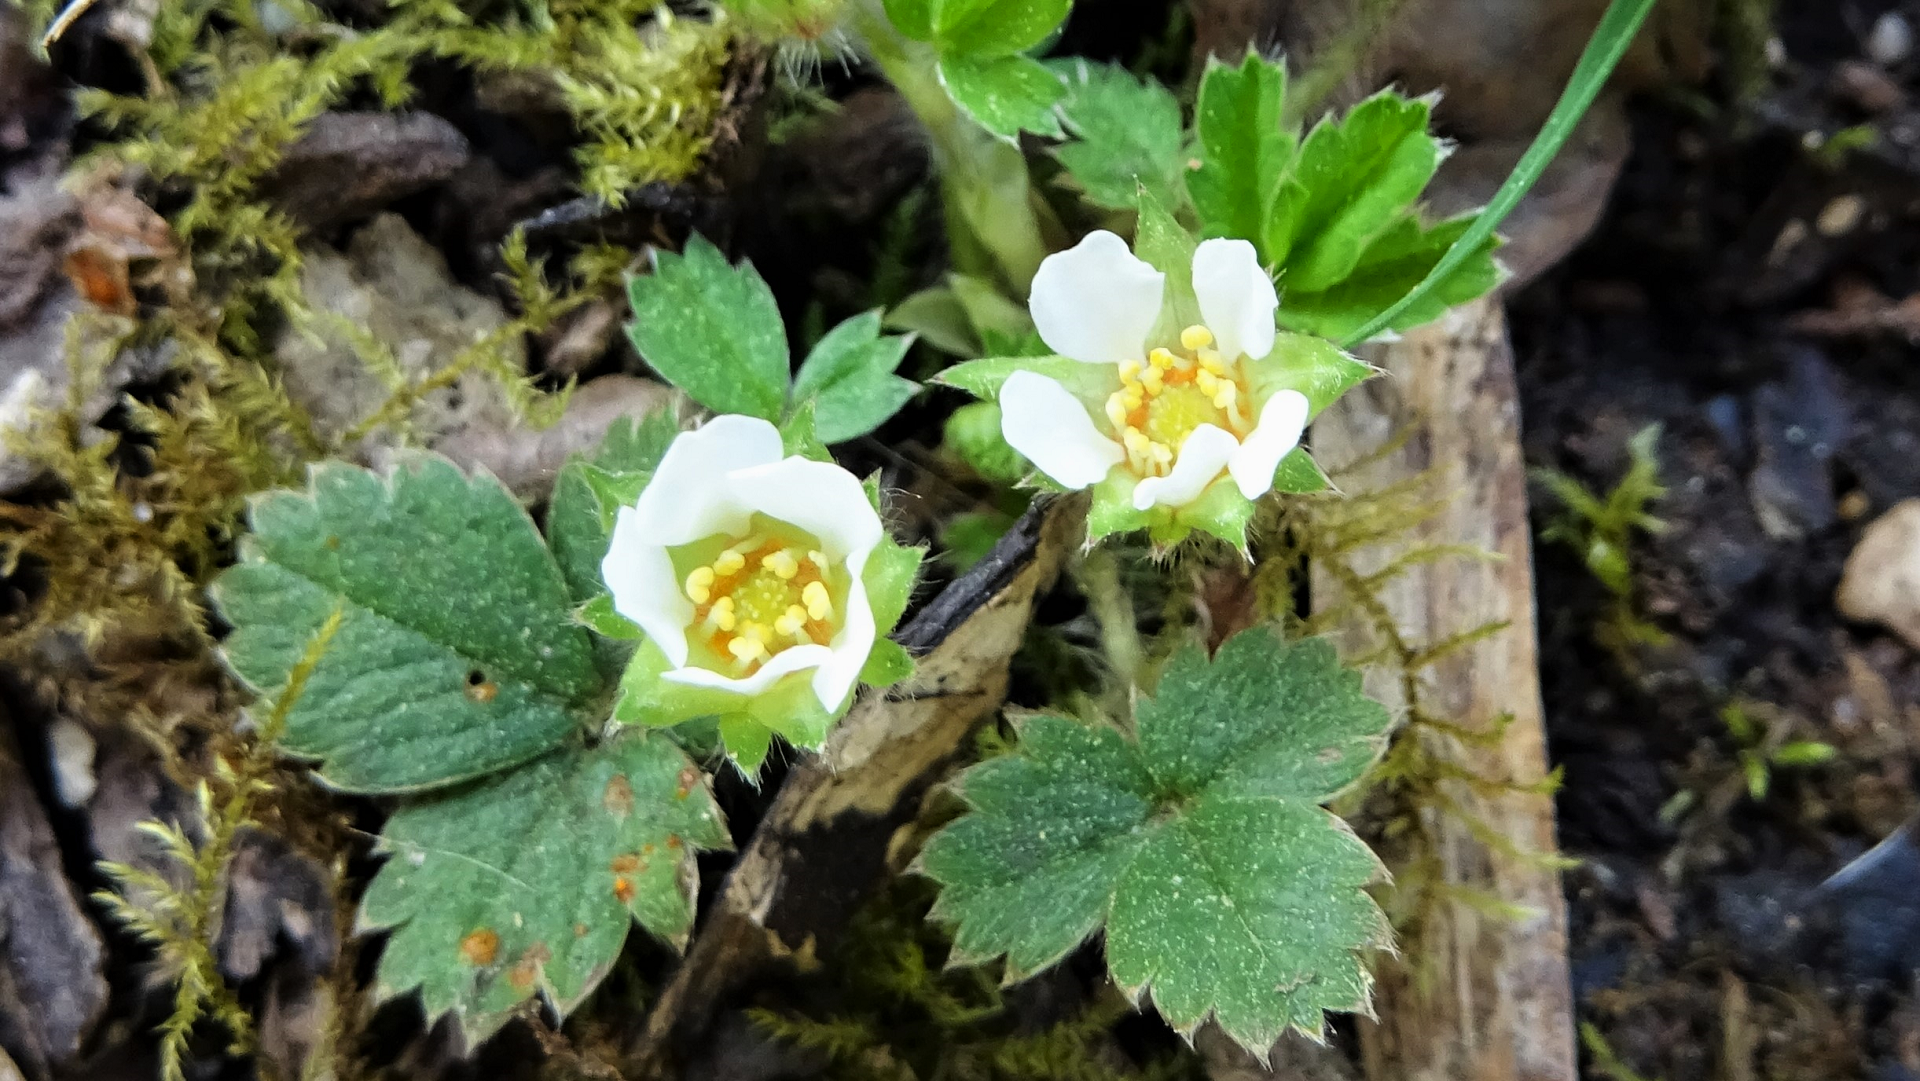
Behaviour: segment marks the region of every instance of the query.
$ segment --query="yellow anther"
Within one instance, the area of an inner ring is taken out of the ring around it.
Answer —
[[[814,620],[826,620],[834,613],[830,596],[824,583],[816,581],[807,584],[802,591],[801,599],[805,606],[807,615]]]
[[[714,602],[707,617],[707,622],[721,632],[732,632],[737,622],[734,599],[730,597],[722,597]]]
[[[1152,366],[1163,371],[1170,370],[1174,365],[1176,359],[1170,351],[1162,347],[1157,347],[1151,351],[1148,358]]]
[[[1123,400],[1123,395],[1119,392],[1115,392],[1108,397],[1105,404],[1106,415],[1116,429],[1125,428],[1128,411]]]
[[[1195,384],[1200,391],[1211,398],[1215,394],[1222,382],[1218,376],[1208,371],[1202,370],[1195,375]]]
[[[1129,426],[1122,430],[1121,436],[1124,447],[1130,454],[1143,455],[1152,441],[1138,428]]]
[[[764,645],[772,638],[771,630],[765,624],[750,620],[743,623],[740,629],[740,634]]]
[[[1162,465],[1170,464],[1174,458],[1173,449],[1166,444],[1158,442],[1152,442],[1149,447],[1149,452],[1152,460],[1156,463]]]
[[[1229,380],[1221,380],[1218,387],[1212,394],[1212,403],[1218,408],[1224,410],[1231,409],[1237,398],[1237,385]]]
[[[763,643],[757,639],[741,635],[730,640],[727,645],[728,652],[742,664],[749,664],[767,655],[767,651]]]
[[[792,605],[774,623],[775,632],[783,636],[803,638],[804,625],[807,620],[807,612],[802,605]]]
[[[1148,369],[1143,372],[1140,381],[1148,394],[1159,394],[1164,386],[1164,371],[1158,367]]]
[[[1121,392],[1123,404],[1131,411],[1141,408],[1145,403],[1145,394],[1139,386],[1130,386]]]
[[[828,569],[828,559],[824,552],[816,550],[808,552],[808,560],[813,563],[818,570],[824,574]]]
[[[1196,324],[1188,327],[1180,332],[1180,341],[1183,347],[1191,352],[1213,344],[1214,339],[1212,332],[1205,326]]]
[[[730,548],[719,555],[715,560],[712,566],[715,573],[724,576],[734,574],[745,568],[745,556],[740,552]]]
[[[711,597],[711,588],[715,578],[715,571],[710,567],[703,566],[695,569],[688,574],[684,585],[686,596],[696,604],[706,603]]]
[[[1123,382],[1132,381],[1139,376],[1145,366],[1142,361],[1135,359],[1128,359],[1120,362],[1119,367],[1119,376]]]
[[[790,550],[782,549],[769,554],[761,560],[761,565],[783,580],[790,580],[795,577],[798,571],[798,560]]]
[[[1226,365],[1219,352],[1209,349],[1203,349],[1198,352],[1198,362],[1201,368],[1218,376],[1223,376],[1228,373]]]

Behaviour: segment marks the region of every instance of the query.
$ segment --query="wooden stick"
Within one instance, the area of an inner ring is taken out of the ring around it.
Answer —
[[[1530,544],[1512,353],[1499,300],[1490,298],[1460,308],[1366,357],[1388,373],[1349,394],[1314,424],[1312,445],[1323,462],[1362,461],[1407,425],[1414,426],[1401,445],[1338,479],[1348,492],[1369,492],[1427,472],[1446,507],[1411,533],[1355,553],[1353,568],[1363,574],[1382,568],[1414,544],[1466,544],[1498,554],[1498,560],[1450,559],[1416,565],[1381,589],[1381,599],[1408,642],[1431,643],[1484,624],[1506,621],[1508,628],[1446,656],[1420,672],[1422,703],[1447,721],[1484,729],[1506,713],[1512,718],[1501,739],[1483,746],[1449,741],[1442,753],[1480,775],[1526,787],[1545,777],[1546,761],[1535,647]],[[1365,1074],[1376,1081],[1575,1081],[1576,1061],[1563,899],[1557,873],[1541,862],[1493,852],[1475,840],[1459,817],[1421,808],[1438,843],[1446,883],[1481,892],[1529,914],[1511,920],[1443,900],[1425,928],[1420,957],[1381,958],[1375,1006],[1379,1019],[1360,1030]],[[1550,855],[1555,849],[1552,799],[1535,791],[1477,792],[1453,784],[1446,789],[1468,812],[1521,850]],[[1397,672],[1384,664],[1368,670],[1368,690],[1391,706],[1406,707]],[[1373,629],[1356,621],[1341,629],[1343,645],[1358,654],[1375,646]],[[1324,610],[1338,603],[1339,591],[1325,575],[1315,574],[1313,606]],[[1419,987],[1411,976],[1414,965],[1431,966]]]

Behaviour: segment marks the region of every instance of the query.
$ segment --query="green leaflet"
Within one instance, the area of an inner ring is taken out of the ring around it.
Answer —
[[[1295,154],[1295,136],[1282,127],[1286,79],[1285,69],[1250,50],[1237,69],[1211,57],[1202,79],[1195,119],[1200,165],[1187,180],[1206,237],[1240,237],[1254,242],[1269,261],[1275,258],[1261,243],[1283,176]]]
[[[891,417],[919,390],[918,384],[894,374],[914,339],[910,336],[881,336],[881,315],[876,311],[854,316],[837,325],[817,343],[803,363],[794,382],[793,393],[796,402],[814,401],[816,435],[823,444],[834,444],[866,434]]]
[[[786,396],[791,365],[784,325],[770,289],[750,264],[732,265],[712,244],[697,236],[690,238],[681,254],[657,251],[653,273],[629,279],[629,296],[635,319],[628,331],[636,350],[657,373],[714,412],[744,414],[779,422]]]
[[[1090,202],[1114,210],[1134,209],[1143,187],[1158,206],[1179,208],[1188,202],[1183,178],[1185,157],[1181,110],[1173,94],[1157,81],[1139,79],[1117,64],[1095,64],[1078,59],[1050,65],[1065,81],[1066,95],[1060,104],[1061,116],[1074,139],[1053,149],[1056,156]]]
[[[972,810],[932,838],[918,866],[944,886],[934,914],[956,924],[954,957],[974,961],[1005,953],[1011,973],[1025,974],[1056,962],[1103,925],[1112,976],[1132,995],[1147,991],[1170,1024],[1189,1032],[1210,1015],[1239,1043],[1260,1054],[1290,1027],[1318,1037],[1323,1011],[1365,1009],[1370,981],[1358,953],[1389,941],[1386,920],[1362,888],[1380,874],[1379,862],[1349,830],[1317,805],[1356,781],[1381,748],[1390,720],[1386,709],[1362,695],[1359,674],[1340,667],[1331,645],[1317,638],[1285,644],[1265,628],[1231,638],[1211,663],[1193,646],[1171,659],[1155,695],[1137,706],[1138,738],[1044,714],[1025,723],[1018,752],[973,767],[958,785]]]
[[[1054,106],[1066,92],[1059,78],[1035,60],[1019,54],[992,56],[962,55],[943,58],[939,65],[940,77],[951,99],[980,125],[1004,140],[1015,141],[1023,130],[1055,139],[1063,135]]]
[[[318,627],[338,608],[343,621],[301,697],[288,712],[283,745],[288,752],[321,760],[320,776],[340,789],[396,793],[446,785],[521,763],[551,748],[589,719],[584,714],[602,688],[586,630],[573,623],[567,586],[527,515],[496,480],[483,474],[469,479],[445,459],[417,455],[385,477],[336,461],[314,467],[308,490],[271,492],[255,500],[238,562],[216,581],[211,595],[234,630],[222,647],[230,667],[255,692],[274,694]]]
[[[1466,214],[1424,229],[1414,217],[1401,218],[1367,246],[1349,276],[1320,292],[1286,291],[1278,320],[1289,328],[1341,342],[1416,289],[1450,248],[1474,224],[1475,214]],[[1383,329],[1399,330],[1421,325],[1441,316],[1449,307],[1481,295],[1497,285],[1501,276],[1492,256],[1499,240],[1489,235],[1472,255],[1402,308]]]
[[[1042,42],[1065,19],[1072,0],[884,0],[887,17],[901,33],[913,39],[931,42],[950,55],[972,54],[983,57],[1002,56],[1022,52]]]
[[[1297,163],[1267,223],[1263,256],[1282,268],[1281,283],[1288,291],[1314,292],[1330,288],[1353,272],[1368,244],[1409,211],[1437,169],[1441,156],[1438,142],[1428,133],[1429,104],[1424,100],[1410,100],[1388,91],[1375,95],[1352,108],[1342,120],[1324,119],[1312,129],[1300,147]]]
[[[393,929],[379,960],[378,993],[384,999],[418,989],[429,1020],[452,1010],[470,1047],[497,1030],[518,1004],[540,991],[563,1017],[593,989],[613,965],[632,920],[678,947],[692,925],[696,849],[730,848],[730,839],[705,777],[671,740],[633,730],[595,748],[570,746],[509,773],[402,806],[388,822],[379,847],[390,856],[369,886],[359,918],[359,930]]]

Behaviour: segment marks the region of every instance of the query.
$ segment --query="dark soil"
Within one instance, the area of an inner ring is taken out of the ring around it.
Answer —
[[[1920,373],[1913,342],[1890,333],[1816,336],[1793,331],[1793,317],[1863,286],[1897,299],[1920,290],[1919,176],[1901,151],[1914,117],[1903,99],[1876,116],[1831,87],[1863,58],[1863,39],[1886,4],[1787,4],[1778,30],[1789,59],[1776,84],[1743,109],[1683,100],[1642,102],[1635,115],[1635,146],[1606,217],[1589,242],[1512,304],[1527,458],[1605,489],[1626,471],[1628,437],[1655,422],[1665,497],[1653,509],[1669,527],[1634,550],[1637,604],[1671,639],[1624,657],[1596,643],[1609,597],[1568,548],[1536,548],[1542,671],[1552,757],[1565,770],[1558,821],[1562,845],[1584,864],[1566,875],[1578,1009],[1624,1065],[1650,1078],[1920,1077],[1920,1008],[1911,995],[1917,948],[1910,877],[1889,893],[1816,891],[1824,879],[1902,824],[1915,807],[1914,768],[1920,737],[1920,658],[1890,634],[1844,621],[1833,602],[1843,563],[1867,523],[1897,501],[1920,494]],[[1732,703],[1789,739],[1829,742],[1839,753],[1823,766],[1775,769],[1764,801],[1748,796],[1722,709]],[[1879,133],[1877,146],[1842,156],[1807,149],[1815,139],[1863,122]],[[1860,199],[1856,226],[1829,238],[1816,224],[1837,199]],[[1915,86],[1912,59],[1885,70],[1904,96]],[[1535,535],[1559,510],[1536,488]],[[1882,885],[1920,865],[1897,859],[1875,874]],[[1683,789],[1693,793],[1691,810],[1661,813]],[[1597,1053],[1588,1070],[1624,1080]]]

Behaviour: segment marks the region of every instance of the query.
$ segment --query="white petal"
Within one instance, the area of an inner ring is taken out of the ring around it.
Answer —
[[[1069,489],[1082,489],[1100,481],[1126,455],[1121,445],[1099,432],[1085,406],[1055,379],[1019,369],[1004,382],[999,395],[1003,437],[1043,473]]]
[[[749,511],[739,505],[723,478],[730,472],[778,461],[784,452],[778,430],[766,420],[738,415],[720,415],[696,430],[675,437],[634,508],[638,527],[650,542],[663,546],[683,544],[719,533],[744,531]]]
[[[831,644],[831,656],[821,663],[813,678],[813,690],[826,710],[836,711],[852,690],[876,640],[876,628],[870,603],[860,574],[856,570],[846,601],[845,620]]]
[[[662,679],[682,684],[705,687],[750,696],[763,692],[783,676],[820,665],[831,659],[832,651],[826,646],[809,644],[791,647],[775,655],[751,675],[735,678],[699,667],[682,667],[664,673]]]
[[[1203,319],[1214,334],[1221,354],[1227,358],[1243,355],[1256,360],[1264,358],[1272,350],[1276,334],[1274,314],[1279,303],[1272,281],[1261,267],[1254,246],[1246,240],[1217,238],[1201,242],[1195,250],[1192,266],[1193,285]]]
[[[741,505],[809,532],[821,541],[825,554],[835,561],[844,561],[857,577],[868,555],[882,538],[882,524],[861,483],[847,470],[835,464],[791,456],[783,460],[731,473],[727,479],[732,495]]]
[[[1258,498],[1270,490],[1278,465],[1299,443],[1307,422],[1309,409],[1308,399],[1298,391],[1287,389],[1274,393],[1263,406],[1255,429],[1231,458],[1228,468],[1243,495],[1250,500]]]
[[[1171,471],[1166,477],[1143,477],[1134,490],[1134,505],[1137,510],[1147,510],[1156,505],[1180,506],[1195,500],[1222,471],[1239,445],[1232,434],[1212,424],[1203,424],[1193,430],[1179,448]]]
[[[609,588],[615,610],[641,627],[675,667],[686,664],[689,650],[686,631],[694,616],[694,607],[682,592],[666,548],[656,541],[633,508],[621,507],[618,512],[607,555],[601,563],[602,576]]]
[[[1076,247],[1045,257],[1034,277],[1028,305],[1041,339],[1057,353],[1083,362],[1110,363],[1145,357],[1145,340],[1159,317],[1165,276],[1132,254],[1121,237],[1103,230],[1090,233]]]

